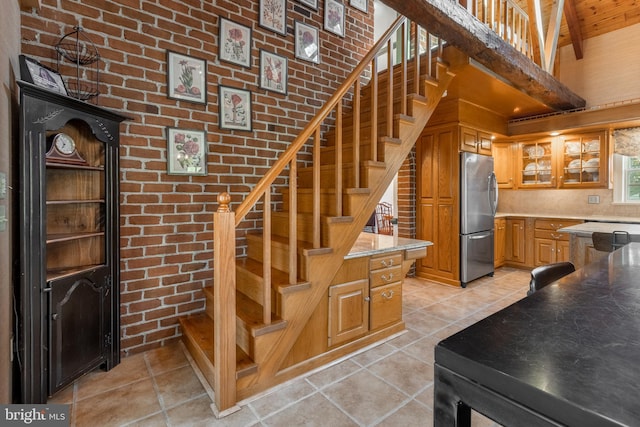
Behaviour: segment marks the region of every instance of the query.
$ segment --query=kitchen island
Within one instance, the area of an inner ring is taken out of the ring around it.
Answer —
[[[570,235],[570,241],[569,254],[570,260],[578,269],[589,263],[598,260],[607,254],[607,252],[598,251],[593,247],[592,236],[593,232],[612,233],[616,231],[628,232],[632,241],[640,241],[640,224],[611,222],[586,222],[558,229],[557,231],[561,233],[566,233]]]
[[[565,425],[570,426],[638,426],[640,407],[637,402],[637,388],[640,381],[640,371],[636,368],[640,345],[640,322],[637,315],[640,298],[636,280],[640,273],[640,243],[631,243],[596,262],[588,265],[441,342],[435,347],[434,426],[470,426],[470,409],[474,409],[502,425],[515,426]]]

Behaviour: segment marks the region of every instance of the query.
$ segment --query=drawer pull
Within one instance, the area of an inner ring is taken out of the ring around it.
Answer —
[[[394,276],[393,273],[390,273],[388,277],[385,275],[384,274],[382,275],[381,276],[382,279],[388,282],[390,282],[392,281]]]
[[[391,300],[392,299],[394,295],[394,291],[393,290],[389,290],[389,292],[384,291],[382,292],[381,293],[382,298],[389,300]]]
[[[551,233],[551,237],[555,239],[559,239],[563,237],[561,234],[559,234]]]
[[[387,260],[382,260],[380,261],[383,267],[389,267],[393,266],[394,262],[394,260],[392,259]]]

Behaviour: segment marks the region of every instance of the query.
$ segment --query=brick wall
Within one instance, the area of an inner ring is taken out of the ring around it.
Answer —
[[[212,212],[217,208],[216,197],[223,190],[232,194],[232,203],[237,205],[319,108],[373,45],[373,4],[370,0],[368,16],[345,3],[346,19],[344,38],[323,30],[324,1],[319,1],[317,12],[293,0],[287,0],[287,36],[280,35],[257,25],[259,1],[145,0],[41,0],[41,9],[22,11],[22,52],[56,68],[56,56],[53,45],[79,24],[99,49],[101,56],[99,105],[120,111],[133,118],[122,126],[121,149],[121,340],[123,353],[142,351],[179,336],[178,317],[204,309],[202,287],[212,284],[213,246]],[[207,59],[208,103],[203,105],[169,99],[166,95],[166,50]],[[208,174],[204,176],[179,176],[167,174],[166,126],[207,131]],[[240,88],[252,91],[253,127],[251,132],[220,130],[218,126],[218,85]],[[252,28],[251,69],[221,61],[218,57],[218,27],[219,15]],[[263,90],[258,87],[259,55],[260,48],[289,58],[288,91],[286,95]],[[293,21],[301,21],[320,30],[320,65],[294,58]],[[246,228],[256,227],[256,220],[243,223]]]

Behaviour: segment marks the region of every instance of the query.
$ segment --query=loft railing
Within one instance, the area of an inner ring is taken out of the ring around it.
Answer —
[[[263,219],[263,287],[262,292],[263,322],[268,325],[271,321],[271,212],[271,196],[275,180],[288,172],[289,204],[289,252],[288,267],[290,284],[298,282],[297,189],[298,154],[311,142],[312,164],[312,173],[313,220],[312,248],[321,247],[320,186],[321,167],[320,154],[322,130],[330,126],[335,130],[335,171],[333,192],[336,196],[334,210],[336,216],[343,216],[342,194],[344,182],[348,181],[350,187],[360,188],[360,165],[363,160],[379,161],[377,142],[380,138],[378,126],[378,110],[385,111],[385,136],[393,137],[393,115],[407,113],[408,90],[419,95],[424,94],[424,88],[419,85],[423,77],[437,79],[437,56],[442,54],[442,43],[438,38],[403,17],[399,17],[292,143],[240,204],[235,213],[230,210],[230,196],[224,193],[217,197],[221,207],[214,214],[214,329],[215,403],[221,413],[235,405],[236,386],[235,379],[236,320],[235,315],[236,270],[235,263],[235,230],[248,213],[261,207]],[[362,135],[360,122],[362,90],[363,83],[369,85],[370,122],[369,135]],[[342,157],[344,128],[350,124],[352,128],[351,139],[353,146],[351,165],[344,163]],[[364,160],[360,154],[363,138],[371,142],[370,158]],[[378,57],[386,51],[386,70],[378,71]],[[343,118],[344,106],[350,109],[352,120],[347,124]],[[378,94],[386,92],[385,105],[380,105]],[[397,97],[401,99],[399,110],[394,112],[394,101]],[[410,68],[414,77],[410,84],[407,71]],[[342,176],[348,172],[352,176]]]

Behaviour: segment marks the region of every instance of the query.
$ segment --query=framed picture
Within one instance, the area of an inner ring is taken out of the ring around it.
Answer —
[[[282,35],[286,36],[287,32],[286,25],[286,0],[260,0],[260,10],[259,25]]]
[[[52,69],[43,65],[36,60],[23,55],[19,55],[20,72],[22,80],[64,95],[68,95],[66,87],[60,74]]]
[[[319,46],[319,34],[318,29],[315,28],[298,21],[295,21],[295,57],[301,59],[316,63],[320,63]]]
[[[350,0],[350,5],[353,7],[366,13],[368,12],[368,0]]]
[[[251,91],[222,86],[219,86],[219,125],[220,129],[231,129],[251,131],[252,127],[251,95]]]
[[[168,174],[173,175],[206,175],[207,167],[207,139],[205,131],[175,128],[167,127],[167,164]]]
[[[344,37],[345,33],[345,9],[344,4],[336,0],[325,0],[324,21],[324,29],[338,35]]]
[[[318,8],[318,0],[299,0],[301,4],[305,5],[315,10],[319,9]]]
[[[171,51],[167,51],[167,94],[168,98],[188,101],[202,104],[206,104],[207,100],[207,64],[206,60],[184,55]]]
[[[287,85],[288,63],[287,58],[274,54],[264,50],[260,50],[260,88],[286,94],[287,92]]]
[[[224,18],[220,17],[219,32],[219,56],[221,60],[237,64],[249,68],[251,67],[251,29],[247,27]]]

